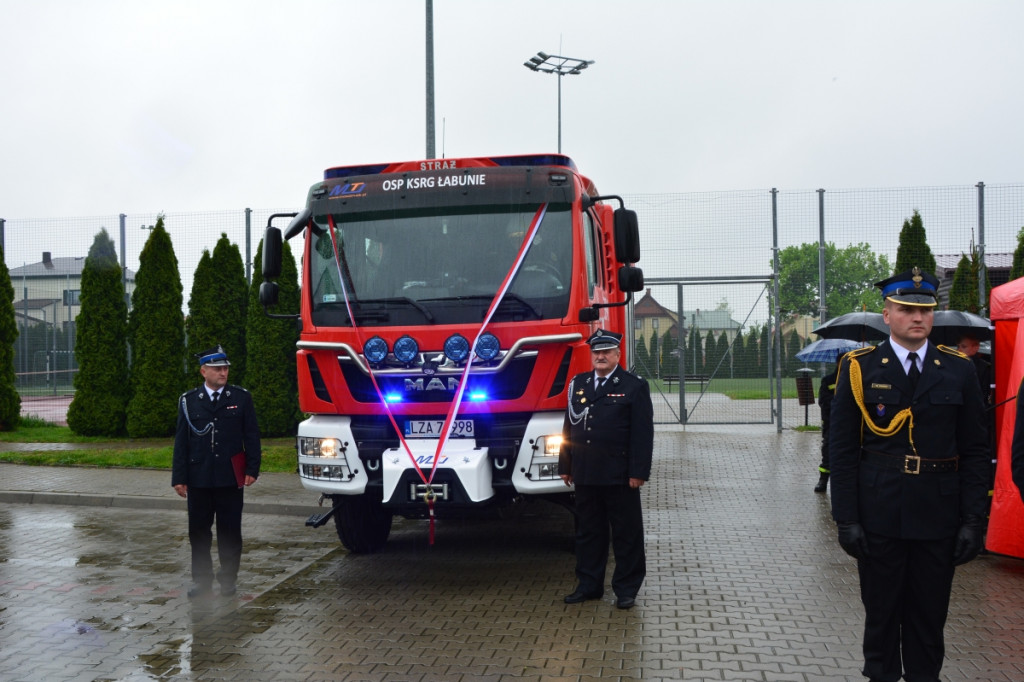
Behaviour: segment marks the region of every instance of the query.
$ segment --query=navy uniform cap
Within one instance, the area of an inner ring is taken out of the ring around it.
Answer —
[[[230,363],[222,346],[218,345],[217,347],[195,354],[199,361],[200,366],[220,367],[221,366],[230,366]]]
[[[883,299],[902,304],[929,307],[937,306],[937,291],[939,284],[939,280],[931,274],[923,271],[916,266],[910,270],[893,276],[874,285],[881,290]]]
[[[588,338],[587,342],[593,352],[594,351],[620,347],[622,335],[614,332],[599,329]]]

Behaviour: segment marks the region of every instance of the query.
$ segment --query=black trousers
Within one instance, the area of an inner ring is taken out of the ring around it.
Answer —
[[[577,519],[576,548],[576,575],[579,587],[587,593],[603,593],[610,538],[616,562],[612,578],[612,588],[617,597],[635,597],[646,575],[646,564],[640,489],[623,484],[610,486],[577,485],[575,496]]]
[[[954,572],[952,561],[956,538],[933,540],[903,540],[866,533],[870,556],[858,561],[861,595],[866,614],[863,648],[865,660],[864,674],[872,679],[896,682],[904,672],[907,682],[937,682],[944,658],[944,626],[946,621]]]
[[[243,503],[243,489],[234,487],[196,488],[189,486],[187,499],[189,536],[192,553],[192,578],[195,583],[203,585],[212,585],[214,575],[211,552],[212,542],[212,526],[216,522],[218,556],[221,567],[216,576],[221,585],[235,585],[241,556],[242,545],[241,522]]]

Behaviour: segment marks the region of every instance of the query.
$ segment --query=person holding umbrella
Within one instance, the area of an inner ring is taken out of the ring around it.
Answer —
[[[872,680],[890,682],[903,679],[921,682],[938,682],[944,656],[943,628],[946,621],[955,567],[976,558],[983,546],[990,464],[981,391],[972,364],[957,350],[929,343],[939,280],[916,267],[876,284],[881,289],[890,338],[878,345],[849,352],[841,368],[833,401],[830,439],[831,503],[841,548],[856,559],[865,614],[863,674]]]

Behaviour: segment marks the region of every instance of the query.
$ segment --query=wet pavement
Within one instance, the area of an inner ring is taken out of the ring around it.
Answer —
[[[777,432],[770,426],[658,427],[653,480],[644,488],[649,574],[634,610],[617,611],[609,589],[602,600],[567,606],[560,598],[573,588],[572,520],[566,511],[543,502],[516,506],[501,518],[439,522],[433,547],[424,521],[398,521],[383,553],[351,556],[338,543],[332,527],[306,529],[302,519],[315,501],[290,474],[265,475],[246,493],[245,542],[238,596],[192,602],[186,598],[188,555],[184,503],[172,493],[167,471],[39,468],[0,464],[0,680],[538,680],[859,680],[861,617],[855,565],[837,546],[826,495],[814,495],[819,433]],[[944,680],[1024,680],[1024,561],[987,554],[958,570],[948,625]]]

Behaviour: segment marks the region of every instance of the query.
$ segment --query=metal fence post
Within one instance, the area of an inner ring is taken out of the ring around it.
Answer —
[[[818,189],[819,221],[819,261],[818,265],[819,273],[819,326],[828,320],[826,294],[826,267],[825,263],[826,257],[825,232],[824,225],[824,189]]]
[[[987,317],[987,307],[988,303],[986,294],[987,268],[985,262],[985,221],[984,182],[977,183],[978,195],[978,254],[980,265],[978,276],[978,290],[979,314]]]
[[[683,335],[686,329],[684,307],[684,299],[683,286],[680,282],[677,286],[677,317],[680,322],[677,326],[679,339],[677,344],[678,358],[677,371],[680,395],[679,400],[680,417],[681,423],[686,424],[688,420],[685,391],[686,362],[684,349],[689,340],[689,334]]]
[[[782,387],[781,364],[781,315],[779,302],[780,290],[779,275],[780,271],[779,252],[777,200],[778,192],[777,188],[771,188],[771,195],[773,242],[772,248],[773,254],[773,276],[774,280],[773,293],[773,315],[775,322],[775,329],[772,337],[774,342],[775,375],[776,381],[776,400],[777,432],[782,433]]]
[[[127,293],[127,280],[126,257],[126,214],[119,214],[120,238],[120,262],[122,273],[122,289],[125,299],[126,305],[130,305]]]
[[[252,259],[251,252],[251,220],[252,208],[245,208],[245,228],[246,250],[246,257],[245,261],[246,265],[246,280],[247,286],[251,286]]]
[[[0,218],[0,249],[4,253],[4,258],[6,261],[5,235],[5,220],[2,218]]]

